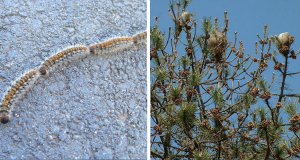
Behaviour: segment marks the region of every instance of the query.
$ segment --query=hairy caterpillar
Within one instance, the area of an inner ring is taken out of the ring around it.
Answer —
[[[4,96],[0,105],[0,114],[1,114],[0,118],[0,122],[3,124],[5,124],[9,122],[10,120],[9,114],[12,106],[17,100],[21,98],[21,97],[24,93],[24,91],[30,87],[35,81],[38,77],[39,75],[39,71],[35,70],[32,70],[19,78],[8,90],[6,94]]]
[[[49,58],[44,62],[42,64],[39,68],[39,71],[41,75],[46,75],[49,70],[53,69],[55,65],[56,65],[71,59],[71,58],[78,57],[83,55],[88,54],[89,50],[89,48],[85,46],[76,46],[72,47],[65,49],[64,50],[57,53]]]
[[[131,38],[133,38],[134,45],[135,44],[141,43],[146,41],[145,40],[147,39],[147,31],[146,31],[139,33],[135,35]]]
[[[119,38],[114,38],[110,40],[106,41],[96,44],[89,46],[90,53],[93,54],[104,54],[118,51],[127,47],[133,44],[133,39],[130,37],[117,37]]]
[[[89,47],[83,46],[78,46],[70,47],[58,52],[54,55],[44,61],[41,65],[38,70],[33,70],[20,77],[8,90],[4,96],[0,104],[0,122],[3,124],[9,123],[10,119],[11,109],[15,102],[24,94],[26,89],[30,87],[35,81],[39,75],[46,75],[50,70],[54,69],[57,65],[70,60],[76,57],[87,55],[88,53],[95,54],[102,54],[120,51],[121,50],[127,47],[129,47],[135,44],[145,43],[147,36],[147,31],[144,31],[135,35],[131,37],[120,37],[105,41],[97,44],[91,45]]]

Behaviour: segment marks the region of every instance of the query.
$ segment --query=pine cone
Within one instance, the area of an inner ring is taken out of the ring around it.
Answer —
[[[298,122],[299,118],[300,120],[300,115],[299,114],[295,114],[290,120],[290,123],[294,123]]]
[[[156,52],[153,51],[151,52],[150,53],[150,57],[153,58],[157,58],[158,56],[157,52],[155,51]]]
[[[154,82],[156,83],[157,87],[159,87],[163,84],[159,81]]]
[[[215,115],[219,114],[219,110],[215,108],[211,109],[210,110],[213,115]]]
[[[243,135],[246,139],[250,139],[250,138],[249,134],[245,133]]]
[[[256,141],[256,143],[260,141],[260,138],[259,137],[254,137],[253,139],[255,143]]]
[[[173,100],[175,103],[175,105],[179,105],[182,101],[182,99],[181,98],[178,98]]]
[[[294,50],[292,50],[291,53],[291,57],[294,59],[296,59],[296,55]]]
[[[271,97],[271,96],[270,92],[265,92],[267,93],[260,94],[259,97],[263,99],[270,99]]]
[[[267,54],[264,54],[264,58],[267,58],[273,55],[269,53],[265,53]]]
[[[278,62],[277,62],[274,67],[274,70],[278,70],[284,65],[282,63]]]
[[[210,35],[204,35],[203,34],[202,39],[209,39],[210,37]]]
[[[192,55],[192,49],[188,49],[187,52],[188,57],[189,56]]]
[[[255,123],[253,122],[249,122],[248,124],[248,128],[252,129],[253,128],[255,127]]]
[[[153,47],[151,52],[150,53],[150,57],[153,58],[157,58],[158,56],[157,51],[155,47]]]
[[[263,62],[261,62],[259,66],[261,67],[259,68],[267,68],[268,66],[268,64]]]
[[[155,125],[154,127],[153,125],[153,129],[156,131],[160,131],[161,129],[161,127],[159,125]]]
[[[265,119],[261,122],[261,126],[264,128],[268,126],[268,125],[272,123],[268,120],[266,119]]]
[[[218,134],[217,133],[213,133],[213,138],[218,140],[220,138]]]
[[[243,58],[243,53],[238,53],[238,55],[236,55],[240,58]]]
[[[189,74],[189,70],[187,69],[188,70],[179,71],[180,75],[184,77],[187,77]]]
[[[277,108],[279,108],[283,105],[282,104],[281,102],[277,102],[276,105]]]
[[[290,130],[296,133],[298,132],[300,128],[294,125],[293,124],[290,128],[289,126],[289,130]]]
[[[175,123],[176,121],[176,119],[174,118],[172,118],[170,119],[172,123]]]
[[[280,49],[279,47],[279,52],[283,54],[286,54],[289,49],[289,47],[285,45],[283,45],[283,47],[282,45]]]
[[[167,85],[166,83],[165,85],[161,85],[159,88],[164,91],[166,89]]]
[[[232,46],[231,48],[232,52],[236,53],[236,51],[237,51],[235,46]]]
[[[250,57],[251,56],[249,56],[245,58],[245,61],[248,61]]]
[[[197,91],[194,89],[189,89],[186,91],[187,95],[187,96],[191,96],[197,94]]]
[[[207,127],[208,122],[205,120],[203,121],[199,124],[199,127]]]
[[[206,90],[207,93],[209,93],[211,89],[211,87],[207,87]]]
[[[258,87],[254,87],[250,93],[253,97],[256,97],[259,91]]]
[[[238,121],[242,121],[244,119],[244,115],[243,114],[239,114],[241,115],[238,115]]]
[[[205,62],[205,64],[211,63],[212,62],[208,59],[206,59]]]

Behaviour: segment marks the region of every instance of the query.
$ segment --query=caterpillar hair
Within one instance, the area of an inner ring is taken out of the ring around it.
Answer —
[[[28,89],[35,81],[38,77],[39,75],[39,71],[35,70],[32,70],[19,78],[8,90],[7,92],[2,99],[0,106],[0,122],[3,124],[5,124],[9,122],[10,120],[10,116],[9,116],[11,109],[15,102],[21,98],[24,93],[24,91]]]
[[[88,54],[89,50],[89,48],[85,46],[80,46],[82,45],[78,46],[70,47],[59,52],[49,58],[43,62],[41,66],[39,67],[39,71],[41,75],[45,75],[51,70],[59,64],[61,64],[64,62],[68,61],[73,58],[82,56]]]
[[[147,37],[147,31],[146,31],[139,33],[135,35],[132,37],[133,39],[134,44],[144,43],[146,41]]]
[[[121,50],[132,45],[133,43],[133,39],[130,37],[117,37],[119,38],[114,38],[110,40],[96,44],[89,46],[90,53],[93,54],[104,54],[114,52],[120,51]]]

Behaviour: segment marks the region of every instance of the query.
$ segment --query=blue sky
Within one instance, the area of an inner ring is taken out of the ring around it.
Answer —
[[[269,0],[259,1],[258,0],[246,1],[241,2],[236,0],[226,1],[216,0],[212,1],[194,0],[187,8],[186,10],[192,13],[196,13],[195,19],[198,23],[198,33],[200,32],[201,20],[204,16],[213,18],[218,17],[219,19],[219,25],[224,26],[224,11],[228,11],[229,25],[228,37],[229,41],[234,41],[234,32],[238,31],[238,41],[242,40],[245,48],[245,55],[249,54],[253,57],[255,48],[255,42],[259,40],[256,35],[259,34],[263,38],[263,29],[265,24],[269,25],[268,34],[269,36],[273,35],[277,35],[281,33],[288,32],[295,37],[294,43],[291,47],[297,52],[300,47],[300,1],[293,0],[289,1],[281,1],[277,0],[273,1]],[[170,0],[150,0],[150,26],[154,27],[154,17],[158,16],[159,18],[158,23],[160,30],[167,32],[169,26],[173,27],[173,23],[168,13]],[[292,77],[287,78],[287,85],[292,92],[299,93],[300,84],[294,83],[300,79],[300,74]],[[289,64],[288,71],[295,72],[300,70],[300,53],[296,60],[289,59]],[[270,65],[265,73],[265,76],[270,83],[273,70],[273,61],[268,65]],[[275,71],[275,81],[281,79],[280,73]],[[283,63],[284,59],[279,53],[276,57],[279,61]],[[273,84],[274,91],[280,92],[276,88],[280,86],[277,83]],[[277,50],[275,46],[272,44],[271,54],[273,50]],[[184,35],[180,34],[182,38]],[[181,46],[184,52],[182,45]]]
[[[294,44],[290,47],[297,52],[300,47],[300,1],[292,0],[288,1],[268,0],[261,1],[257,0],[242,1],[234,0],[228,1],[216,0],[210,1],[198,0],[194,0],[187,8],[186,10],[192,13],[198,14],[194,17],[198,23],[198,33],[200,32],[201,20],[204,16],[213,18],[218,17],[219,19],[219,25],[224,26],[224,11],[228,11],[229,25],[229,29],[227,33],[229,41],[234,41],[234,32],[238,31],[238,37],[237,41],[244,41],[245,55],[249,54],[253,57],[255,49],[255,42],[260,40],[256,35],[259,34],[262,38],[264,25],[268,24],[269,27],[268,32],[268,36],[274,35],[278,35],[285,32],[289,32],[295,39]],[[173,27],[174,24],[168,13],[170,0],[150,0],[150,26],[153,27],[155,23],[154,17],[159,16],[158,24],[160,30],[167,32],[169,26]],[[273,70],[274,63],[270,62],[267,71],[263,74],[270,83],[271,80],[272,72],[275,72],[275,81],[272,87],[272,93],[279,93],[279,89],[280,85],[278,83],[282,78],[279,72]],[[285,90],[285,93],[293,93],[297,94],[300,93],[300,83],[299,85],[300,75],[296,75],[292,77],[287,77],[287,86],[289,90]],[[300,70],[300,53],[296,59],[289,59],[289,64],[288,72],[295,72]],[[272,106],[274,106],[279,98],[277,97],[272,97],[271,102]],[[283,63],[285,59],[279,54],[277,54],[276,59]],[[277,50],[273,43],[272,45],[271,54],[273,50]],[[264,103],[260,100],[259,105],[264,105]],[[182,44],[180,49],[185,52]],[[182,38],[186,35],[181,34]],[[286,114],[282,115],[286,117]]]
[[[273,35],[288,31],[290,34],[300,38],[300,30],[299,32],[300,24],[300,1],[281,1],[277,0],[273,1],[269,0],[260,1],[256,0],[248,1],[241,2],[236,0],[229,1],[225,1],[217,0],[212,1],[194,0],[187,8],[188,11],[197,14],[195,18],[198,20],[201,20],[203,16],[211,16],[212,18],[219,17],[220,22],[223,22],[223,15],[224,11],[228,11],[229,25],[229,39],[233,37],[233,31],[238,31],[239,39],[244,41],[244,44],[253,44],[257,40],[256,33],[262,34],[263,29],[264,24],[269,24],[269,34]],[[170,0],[150,0],[150,25],[153,26],[154,24],[154,17],[157,16],[159,17],[159,26],[164,27],[165,25],[167,30],[167,27],[172,25],[172,22],[167,11],[169,8],[168,4]],[[246,47],[246,51],[252,51],[250,47]],[[230,37],[230,32],[232,33]]]

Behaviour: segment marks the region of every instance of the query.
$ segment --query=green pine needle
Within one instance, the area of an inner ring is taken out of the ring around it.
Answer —
[[[150,39],[152,42],[152,44],[157,50],[163,48],[164,44],[164,36],[166,36],[162,33],[161,32],[158,28],[155,27],[151,29],[150,32]]]
[[[194,73],[190,73],[188,77],[188,84],[192,85],[193,86],[197,85],[201,82],[202,76],[197,72],[192,72]]]
[[[157,80],[161,81],[166,80],[168,76],[168,72],[166,68],[165,67],[163,68],[155,68],[154,73],[154,74],[157,79]]]
[[[223,106],[225,106],[225,100],[223,99],[224,95],[223,94],[222,89],[216,86],[215,85],[210,93],[211,97],[212,96],[214,104],[215,104],[220,108],[218,109],[222,109]]]
[[[191,62],[189,57],[181,56],[179,59],[179,63],[178,61],[179,65],[181,65],[182,66],[184,70],[190,66]]]
[[[205,34],[209,34],[212,30],[212,26],[213,28],[211,17],[203,17],[202,21],[202,25],[201,28],[202,30]]]
[[[289,115],[289,119],[293,117],[295,114],[299,113],[299,108],[298,101],[294,99],[292,100],[293,99],[289,99],[289,101],[285,103],[283,103],[283,108],[288,115]]]

